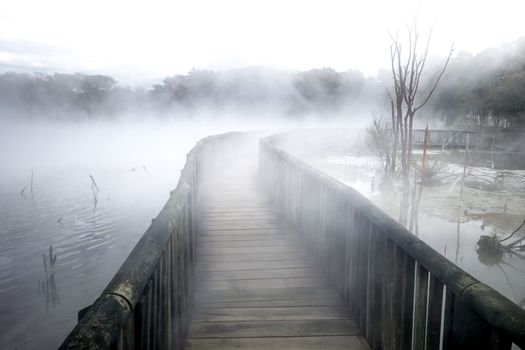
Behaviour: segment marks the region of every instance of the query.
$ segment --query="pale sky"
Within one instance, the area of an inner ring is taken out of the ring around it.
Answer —
[[[369,75],[375,75],[379,68],[388,67],[389,43],[388,31],[403,30],[417,14],[420,31],[434,27],[431,51],[434,55],[445,57],[452,42],[458,51],[478,52],[486,48],[499,46],[525,36],[525,25],[522,18],[525,8],[525,0],[390,0],[347,1],[331,0],[316,1],[268,0],[259,1],[241,0],[142,1],[100,0],[81,1],[71,0],[3,0],[0,9],[0,71],[76,72],[111,75],[124,84],[147,84],[170,75],[187,73],[192,68],[217,70],[256,65],[291,70],[306,70],[314,68],[331,67],[339,71],[358,69]]]

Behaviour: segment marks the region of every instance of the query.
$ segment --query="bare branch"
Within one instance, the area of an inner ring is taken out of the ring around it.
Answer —
[[[451,57],[454,51],[454,46],[452,46],[450,50],[449,54],[443,67],[433,85],[427,96],[423,102],[419,106],[414,109],[414,111],[416,111],[423,107],[428,101],[434,92],[447,67]]]

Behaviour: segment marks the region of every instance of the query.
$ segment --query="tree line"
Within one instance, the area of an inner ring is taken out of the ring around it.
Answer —
[[[344,110],[355,110],[367,105],[374,105],[383,98],[383,91],[375,78],[367,78],[359,71],[337,72],[330,68],[317,69],[294,73],[259,67],[248,67],[239,69],[219,72],[204,70],[193,70],[186,74],[168,77],[148,88],[139,88],[122,86],[112,77],[103,75],[67,74],[22,74],[10,72],[0,75],[0,116],[23,118],[82,119],[110,118],[119,114],[149,112],[159,113],[175,117],[185,117],[188,111],[208,110],[266,112],[272,112],[293,116],[309,114],[324,114],[337,113]]]
[[[439,87],[432,98],[428,105],[429,111],[449,125],[459,120],[471,122],[479,127],[489,126],[502,128],[525,129],[525,37],[514,42],[498,48],[487,49],[476,55],[463,52],[452,58]],[[431,67],[435,70],[439,67]]]
[[[158,83],[146,88],[123,86],[110,76],[101,75],[69,74],[24,74],[9,72],[0,75],[0,116],[18,118],[84,119],[108,118],[125,113],[157,113],[173,117],[186,117],[186,112],[207,109],[214,111],[250,111],[250,115],[278,113],[294,117],[309,115],[361,117],[372,112],[390,115],[390,100],[386,89],[393,87],[392,74],[386,70],[380,71],[376,77],[367,77],[358,70],[338,72],[330,68],[315,69],[298,72],[288,72],[262,67],[247,67],[225,71],[193,70],[188,73],[167,77]],[[525,38],[499,48],[489,49],[475,55],[461,52],[451,58],[446,71],[433,96],[418,117],[442,121],[450,126],[467,121],[472,122],[481,127],[488,126],[507,128],[525,128]],[[425,78],[420,84],[422,93],[431,89],[435,77],[441,68],[441,62],[430,60],[436,65],[427,67]]]

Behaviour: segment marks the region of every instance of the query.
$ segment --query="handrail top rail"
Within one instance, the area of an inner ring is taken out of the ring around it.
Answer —
[[[293,164],[302,170],[309,176],[316,178],[324,184],[344,197],[397,245],[424,267],[436,278],[453,291],[462,302],[469,306],[493,326],[509,334],[518,344],[525,345],[525,311],[495,290],[481,282],[465,271],[448,260],[412,233],[357,191],[347,185],[315,168],[272,143],[279,137],[286,135],[286,133],[280,133],[260,139],[260,145],[269,148],[283,159]]]
[[[475,134],[478,132],[471,130],[467,130],[447,129],[437,129],[429,128],[428,131],[431,132],[435,132],[439,133],[440,132],[445,133],[449,133],[468,134]],[[411,131],[416,132],[425,132],[425,129],[422,129],[418,128]]]

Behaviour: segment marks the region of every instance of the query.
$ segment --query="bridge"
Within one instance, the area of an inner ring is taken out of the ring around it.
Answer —
[[[405,229],[354,190],[304,163],[278,146],[281,135],[264,137],[250,133],[230,133],[202,139],[189,154],[177,186],[166,204],[112,280],[93,304],[80,312],[78,323],[61,345],[61,349],[367,349],[510,349],[518,346],[525,349],[525,311],[453,264]]]
[[[429,129],[428,134],[428,147],[433,148],[465,148],[468,146],[472,148],[477,145],[477,133],[472,131],[458,130],[449,130]],[[423,147],[425,136],[425,129],[415,129],[412,131],[413,143],[414,147]]]

